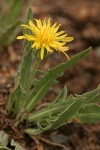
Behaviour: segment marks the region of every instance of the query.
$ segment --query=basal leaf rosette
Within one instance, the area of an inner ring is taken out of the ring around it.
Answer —
[[[17,39],[25,39],[32,42],[32,48],[35,48],[36,50],[40,50],[40,57],[42,61],[44,57],[44,53],[46,49],[47,53],[53,53],[56,49],[56,51],[64,53],[69,60],[69,56],[65,52],[69,50],[69,48],[66,44],[66,43],[71,41],[75,38],[71,37],[68,37],[66,33],[65,35],[65,31],[60,31],[58,32],[60,25],[61,24],[57,25],[57,23],[54,23],[51,27],[51,23],[50,18],[46,21],[46,19],[42,20],[38,19],[40,20],[34,19],[36,23],[36,26],[30,19],[29,21],[29,25],[23,24],[21,25],[25,30],[26,28],[31,30],[32,31],[32,35],[27,34],[21,35],[23,36],[18,36]]]

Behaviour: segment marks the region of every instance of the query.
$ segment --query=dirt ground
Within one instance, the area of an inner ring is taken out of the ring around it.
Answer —
[[[85,92],[92,90],[96,88],[100,82],[100,16],[99,18],[100,12],[100,0],[70,0],[34,0],[32,8],[33,14],[35,18],[51,18],[52,23],[57,22],[61,24],[61,29],[66,31],[69,36],[74,36],[75,40],[69,44],[70,49],[68,53],[70,57],[74,55],[91,46],[93,50],[90,55],[89,55],[74,66],[70,69],[65,72],[64,75],[58,78],[59,83],[52,87],[53,88],[46,96],[43,100],[44,103],[47,103],[55,98],[55,97],[66,84],[68,90],[68,94],[73,93],[81,94]],[[23,51],[22,42],[16,41],[11,45],[5,46],[4,51],[0,55],[0,129],[4,129],[5,131],[9,133],[10,137],[16,140],[28,150],[64,150],[62,149],[69,150],[100,150],[100,124],[79,124],[75,122],[63,126],[57,130],[44,133],[42,135],[34,137],[30,137],[27,135],[25,135],[16,128],[12,128],[12,124],[10,119],[6,115],[6,105],[8,100],[8,96],[13,87],[14,83],[14,78],[16,74],[16,70],[21,59]],[[46,58],[41,64],[39,68],[45,71],[49,68],[66,61],[66,57],[63,54],[55,53]],[[19,127],[20,131],[23,128]]]

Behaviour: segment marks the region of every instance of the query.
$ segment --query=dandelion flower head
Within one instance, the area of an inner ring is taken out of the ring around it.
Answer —
[[[32,34],[31,35],[25,34],[22,36],[18,36],[17,39],[25,39],[32,42],[32,48],[35,48],[36,50],[40,50],[40,57],[42,61],[44,57],[44,54],[45,50],[50,53],[54,52],[55,49],[56,51],[64,53],[69,60],[69,56],[66,53],[67,50],[69,50],[69,47],[65,45],[67,44],[65,43],[72,41],[73,39],[73,37],[68,37],[66,33],[65,35],[65,31],[60,31],[58,32],[60,25],[61,24],[54,23],[51,27],[51,22],[49,18],[47,22],[46,19],[42,20],[38,19],[40,20],[35,19],[35,25],[30,19],[29,21],[29,25],[23,24],[21,25],[24,29],[27,28],[31,30],[32,32]]]

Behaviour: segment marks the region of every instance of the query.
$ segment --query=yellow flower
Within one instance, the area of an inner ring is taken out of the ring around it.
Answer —
[[[61,25],[57,25],[57,23],[56,23],[51,26],[50,20],[49,18],[47,22],[46,23],[46,19],[42,20],[42,22],[39,18],[39,20],[35,19],[36,23],[36,26],[30,19],[29,21],[29,25],[22,24],[21,26],[25,28],[23,29],[27,28],[31,30],[32,31],[32,35],[25,34],[22,36],[18,36],[17,39],[25,39],[32,42],[32,48],[36,48],[36,50],[40,50],[40,56],[42,61],[44,57],[44,52],[45,50],[50,53],[51,53],[55,50],[59,52],[60,52],[64,53],[67,57],[69,60],[69,56],[64,52],[70,49],[69,48],[68,46],[65,46],[67,41],[68,42],[69,42],[73,40],[73,37],[67,37],[67,34],[64,34],[65,31],[63,31],[57,32],[60,26]]]

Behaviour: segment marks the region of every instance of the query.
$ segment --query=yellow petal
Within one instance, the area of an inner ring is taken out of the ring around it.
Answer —
[[[18,40],[22,39],[26,39],[26,37],[24,36],[18,36],[17,38]]]
[[[64,53],[65,56],[69,59],[70,59],[68,55],[63,51],[61,52]]]
[[[31,27],[27,25],[23,24],[20,25],[25,28],[31,29]]]
[[[41,45],[39,42],[36,42],[36,48],[39,49]]]
[[[32,31],[35,33],[39,32],[38,31],[38,28],[34,25],[32,21],[30,19],[29,24],[30,26]]]
[[[30,41],[32,41],[36,40],[36,37],[32,36],[34,35],[29,35],[25,34],[26,39]]]
[[[57,33],[54,35],[58,36],[64,33],[65,33],[65,31],[61,31]],[[67,34],[66,33],[66,35],[67,35]]]
[[[64,43],[60,43],[61,46],[63,46],[67,43],[62,42]]]
[[[41,60],[43,60],[44,54],[44,47],[41,47],[41,52],[40,57],[41,55]]]
[[[55,27],[57,24],[56,22],[51,28],[50,30],[50,34],[54,31]]]
[[[46,48],[46,51],[51,53],[52,51],[53,53],[54,49],[59,52],[65,53],[63,54],[69,59],[68,55],[64,52],[70,49],[69,48],[68,46],[65,46],[67,42],[69,42],[73,40],[73,37],[67,37],[67,34],[63,33],[65,32],[63,31],[58,32],[58,30],[60,26],[61,25],[57,25],[57,23],[54,23],[52,27],[50,21],[50,17],[46,23],[46,19],[45,18],[42,22],[39,18],[39,20],[35,19],[35,25],[30,19],[29,24],[29,25],[22,24],[22,27],[27,28],[31,30],[33,34],[31,35],[25,34],[22,36],[18,36],[17,39],[25,39],[32,42],[32,48],[36,48],[34,49],[39,50],[40,48],[40,57],[42,61],[44,57],[44,52]]]
[[[31,27],[27,25],[22,24],[21,26],[25,28],[26,28],[30,29],[35,35],[37,33],[36,30]]]
[[[66,37],[66,33],[65,35],[63,35],[56,37],[56,40],[62,40]]]
[[[46,19],[44,19],[43,22],[43,28],[46,28]]]
[[[54,51],[52,50],[51,50],[49,46],[44,47],[46,48],[48,52],[52,53]]]
[[[69,49],[69,47],[67,46],[65,47],[63,47],[59,48],[59,51],[64,52],[64,51],[68,51]]]
[[[39,42],[35,42],[32,44],[32,48],[36,47],[38,49],[40,47],[40,43]]]
[[[40,19],[39,20],[35,19],[35,20],[37,24],[37,26],[40,30],[42,27],[42,23]]]
[[[55,27],[52,33],[53,34],[55,34],[58,30],[61,25],[60,23],[57,27]]]
[[[55,41],[51,44],[50,45],[50,46],[54,46],[55,45],[57,47],[61,47],[65,45],[67,43],[63,43],[56,41]]]
[[[62,41],[66,42],[70,42],[75,39],[74,38],[74,37],[64,37],[66,38],[62,39]]]
[[[49,17],[47,24],[47,31],[50,32],[50,19]]]

